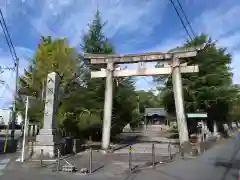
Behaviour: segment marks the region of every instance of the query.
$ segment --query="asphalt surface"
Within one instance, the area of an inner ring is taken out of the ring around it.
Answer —
[[[158,179],[165,180],[239,180],[240,158],[240,134],[238,133],[236,137],[226,140],[220,144],[217,145],[213,148],[206,152],[201,156],[194,159],[184,160],[178,160],[174,162],[162,167],[155,170],[148,171],[142,172],[136,175],[133,179],[139,180],[143,180],[151,177],[152,180]]]
[[[239,171],[240,165],[240,134],[238,133],[235,137],[229,138],[231,139],[221,141],[214,147],[206,152],[202,155],[195,158],[189,159],[178,159],[171,163],[159,166],[154,169],[150,169],[138,170],[134,172],[127,172],[127,171],[123,174],[118,175],[112,174],[106,171],[97,172],[87,176],[76,173],[75,174],[69,173],[58,173],[45,170],[40,170],[36,168],[29,169],[31,168],[22,165],[20,166],[16,163],[9,163],[4,169],[2,175],[0,175],[0,180],[7,180],[11,179],[18,180],[32,179],[37,180],[51,180],[55,179],[62,180],[75,180],[79,179],[86,180],[99,180],[103,179],[106,180],[110,179],[119,180],[147,180],[145,179],[158,180],[238,180]]]

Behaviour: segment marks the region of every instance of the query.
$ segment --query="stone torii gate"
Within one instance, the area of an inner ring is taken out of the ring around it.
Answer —
[[[184,105],[182,85],[181,73],[191,73],[198,72],[198,66],[196,65],[188,66],[184,61],[184,59],[196,56],[198,52],[201,48],[189,48],[184,50],[166,53],[159,53],[161,52],[152,53],[136,54],[118,55],[110,54],[112,55],[98,54],[85,54],[84,58],[89,61],[91,65],[102,67],[103,65],[107,65],[107,69],[103,71],[91,71],[91,78],[102,78],[106,77],[105,99],[104,106],[104,120],[103,124],[102,147],[104,149],[108,149],[110,142],[111,126],[112,110],[113,88],[113,77],[143,76],[150,76],[172,74],[173,84],[174,98],[175,102],[176,112],[179,134],[180,143],[188,142],[189,141],[187,124],[184,109]],[[147,68],[141,67],[137,69],[128,69],[120,70],[114,69],[116,64],[137,63],[141,64],[144,62],[155,62],[159,61],[163,62],[163,67],[159,68]]]

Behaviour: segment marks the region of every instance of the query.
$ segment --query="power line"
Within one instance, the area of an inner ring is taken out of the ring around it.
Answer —
[[[3,31],[6,31],[5,36],[6,34],[5,38],[8,38],[8,44],[10,49],[11,47],[12,52],[15,57],[14,64],[16,74],[15,77],[15,88],[14,97],[12,113],[12,127],[11,136],[13,141],[14,139],[15,126],[16,118],[16,107],[18,94],[18,90],[19,68],[19,60],[16,54],[16,52],[10,36],[5,20],[3,15],[2,12],[1,7],[0,9],[0,15],[2,19],[1,25],[3,29]]]
[[[190,23],[184,10],[182,5],[179,0],[177,0],[179,6],[185,18],[185,19],[187,22],[192,33],[195,38],[196,36],[196,34],[193,29]]]
[[[12,42],[11,37],[9,33],[8,28],[7,28],[5,20],[3,16],[1,8],[0,9],[0,14],[2,21],[2,23],[0,19],[0,21],[4,34],[8,44],[9,48],[11,48],[10,52],[11,50],[15,58],[15,62],[14,60],[15,66],[16,64],[17,57],[16,52],[14,46]],[[5,32],[6,30],[6,34]],[[11,47],[10,46],[11,44]]]
[[[2,28],[4,36],[6,41],[11,55],[14,63],[15,65],[14,55],[12,49],[10,45],[10,43],[8,39],[7,35],[5,31],[4,26],[0,18],[0,24]]]
[[[4,97],[3,96],[5,95],[7,89],[11,89],[9,88],[9,84],[7,84],[9,83],[5,84],[5,81],[3,84],[5,88],[2,93],[0,97],[0,99]],[[12,76],[13,74],[13,70],[9,77],[7,81],[8,82],[11,82],[11,78],[14,76]]]
[[[193,40],[184,22],[181,16],[180,17],[180,13],[179,13],[177,8],[173,1],[174,0],[169,0],[173,6],[175,10],[175,11],[177,14],[181,22],[181,23],[183,26],[185,30],[191,41],[193,41]]]

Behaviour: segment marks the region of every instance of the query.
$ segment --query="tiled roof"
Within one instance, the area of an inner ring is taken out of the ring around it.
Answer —
[[[145,116],[154,116],[152,115],[166,116],[166,112],[164,108],[145,108]]]

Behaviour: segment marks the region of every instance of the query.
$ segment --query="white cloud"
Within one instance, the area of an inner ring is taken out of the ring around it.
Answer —
[[[85,31],[90,20],[92,20],[97,8],[99,8],[102,17],[105,22],[107,19],[107,25],[105,26],[105,30],[110,38],[119,33],[132,33],[136,32],[143,35],[148,35],[153,32],[153,27],[157,24],[161,23],[161,18],[164,12],[167,3],[164,1],[153,0],[151,1],[139,1],[135,0],[131,1],[123,0],[97,0],[93,1],[77,0],[67,0],[63,1],[53,0],[44,0],[42,6],[41,11],[39,15],[31,18],[31,22],[33,27],[41,34],[47,34],[55,36],[68,36],[71,44],[76,45],[80,43],[81,37],[84,29]],[[157,16],[153,16],[153,15],[157,13]]]
[[[214,8],[204,11],[199,17],[195,19],[194,24],[194,28],[195,26],[197,30],[198,28],[200,32],[204,32],[209,34],[215,38],[219,38],[228,34],[229,33],[231,33],[237,29],[240,28],[240,24],[236,22],[236,17],[240,17],[240,4],[237,4],[229,6],[225,2],[223,3],[219,3],[218,7],[215,6]]]
[[[214,9],[210,9],[203,11],[201,15],[194,19],[194,29],[197,29],[199,33],[203,32],[209,34],[213,39],[217,39],[218,41],[217,45],[221,47],[227,47],[229,51],[233,54],[233,60],[231,66],[233,69],[232,71],[234,75],[233,79],[234,83],[240,83],[240,65],[239,61],[240,57],[240,24],[236,22],[236,17],[240,17],[240,5],[234,5],[230,6],[225,3],[219,3],[218,7],[215,6]],[[182,45],[186,39],[186,35],[185,37],[182,36],[183,32],[181,32],[174,37],[172,37],[167,39],[163,42],[150,49],[146,49],[145,52],[160,51],[165,52],[175,47]],[[137,83],[137,87],[140,89],[145,89],[142,87],[153,87],[153,83],[151,85],[144,80],[140,79]],[[147,80],[151,82],[152,78],[148,77],[147,76]]]
[[[0,73],[0,81],[1,79],[0,88],[0,108],[8,108],[11,104],[12,98],[13,100],[14,86],[15,80],[14,71],[6,70],[4,70],[4,71]],[[4,57],[6,58],[1,58],[1,62],[2,60],[6,61],[10,61],[12,59],[9,57]]]
[[[199,17],[195,19],[194,23],[196,28],[201,32],[207,33],[209,35],[214,39],[218,41],[218,45],[222,47],[226,47],[233,55],[232,67],[234,67],[233,72],[234,76],[233,79],[234,83],[240,83],[240,74],[238,73],[240,70],[240,64],[238,63],[240,56],[239,57],[240,47],[240,24],[238,23],[236,18],[240,16],[240,4],[229,4],[228,2],[224,1],[224,3],[219,3],[218,7],[214,7],[214,8],[203,12]]]
[[[25,10],[22,8],[23,2],[20,0],[1,0],[0,3],[0,7],[2,11],[3,15],[5,19],[8,23],[9,24],[12,19],[13,18],[17,16],[18,16],[18,14],[23,12]]]
[[[146,50],[146,51],[153,52],[158,51],[163,52],[167,52],[172,49],[178,46],[182,46],[185,41],[185,39],[184,38],[180,36],[176,36],[174,39],[174,37],[167,39],[161,43],[156,45],[156,46],[151,48],[151,49]]]
[[[239,62],[240,58],[240,49],[239,51],[235,51],[233,54],[233,61],[231,65],[232,69],[233,69],[232,71],[234,75],[233,78],[233,82],[238,83],[240,83],[240,60]]]
[[[11,104],[13,97],[15,86],[15,71],[8,70],[4,70],[1,74],[0,72],[0,80],[4,83],[0,83],[0,108],[7,108],[11,106]],[[20,75],[23,74],[25,68],[28,66],[29,62],[29,58],[32,57],[33,53],[33,51],[27,48],[23,47],[16,47],[15,49],[17,54],[19,58],[19,73]],[[1,51],[1,48],[0,51],[0,66],[3,67],[14,67],[13,59],[12,58],[8,52]]]
[[[24,68],[26,68],[28,66],[30,58],[31,59],[32,58],[34,51],[30,49],[23,47],[15,47],[15,50],[17,55],[19,59],[19,64],[20,72],[22,72]],[[0,49],[0,66],[3,67],[14,67],[14,60],[11,56],[9,51],[3,51],[3,49]]]
[[[203,11],[201,15],[194,19],[194,29],[197,29],[199,33],[205,33],[211,36],[213,39],[218,40],[216,44],[220,47],[226,47],[233,55],[233,59],[231,67],[233,67],[233,71],[234,75],[233,80],[236,83],[240,83],[240,69],[240,65],[239,61],[240,57],[240,24],[236,22],[236,17],[240,16],[240,5],[234,5],[230,6],[224,3],[220,3],[218,7],[215,6],[214,9],[210,9]],[[175,37],[169,38],[162,43],[157,45],[151,49],[146,50],[148,51],[167,51],[175,47],[183,44],[186,39],[182,37],[182,31]]]
[[[222,47],[227,47],[230,51],[234,50],[234,49],[239,47],[240,43],[240,31],[237,32],[226,36],[223,36],[225,37],[219,39],[218,44],[219,45]]]

